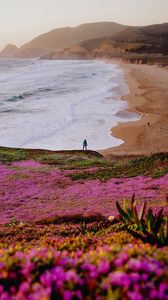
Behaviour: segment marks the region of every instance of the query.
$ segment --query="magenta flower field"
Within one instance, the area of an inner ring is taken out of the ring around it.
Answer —
[[[1,253],[0,257],[2,261],[0,265],[0,283],[4,282],[8,288],[7,290],[4,285],[0,285],[0,300],[12,300],[16,299],[21,300],[33,300],[62,299],[66,300],[77,299],[85,299],[89,300],[96,299],[126,299],[135,300],[150,299],[167,300],[166,294],[168,286],[166,281],[167,273],[166,267],[163,260],[166,253],[161,254],[155,249],[149,250],[149,246],[143,247],[131,244],[123,249],[112,246],[108,246],[87,252],[80,250],[73,251],[70,246],[68,251],[56,251],[52,248],[33,249],[27,253],[24,253],[15,249],[7,250],[5,254]],[[151,253],[155,256],[151,259]]]
[[[21,150],[1,149],[0,154],[0,282],[0,300],[134,300],[168,300],[168,222],[167,218],[168,208],[168,159],[166,154],[132,160],[107,161],[95,154],[71,153],[51,153],[35,151],[25,152]]]
[[[10,165],[0,165],[0,203],[1,223],[8,223],[13,216],[20,221],[24,221],[39,220],[45,218],[66,215],[72,215],[81,214],[85,216],[93,214],[102,214],[103,216],[116,215],[115,200],[123,201],[124,198],[130,199],[133,193],[134,193],[137,200],[146,199],[148,203],[151,207],[165,207],[166,199],[166,194],[168,190],[168,174],[158,179],[152,179],[151,177],[141,176],[130,178],[113,178],[104,183],[99,180],[84,180],[74,181],[70,179],[69,175],[75,171],[64,170],[44,165],[34,161],[23,161],[14,163]],[[94,172],[94,169],[89,169],[88,172]]]

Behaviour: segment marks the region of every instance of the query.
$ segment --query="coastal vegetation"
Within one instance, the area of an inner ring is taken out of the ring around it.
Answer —
[[[168,177],[168,153],[158,153],[147,157],[143,156],[118,157],[108,160],[98,153],[90,151],[54,151],[15,149],[2,147],[0,151],[0,215],[0,300],[55,299],[73,300],[84,299],[88,300],[95,299],[99,300],[108,299],[118,300],[123,299],[145,299],[162,300],[167,299],[168,285],[167,265],[168,261],[167,219]]]

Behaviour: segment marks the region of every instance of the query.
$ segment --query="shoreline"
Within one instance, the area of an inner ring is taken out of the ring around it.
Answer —
[[[1,111],[2,125],[0,129],[0,143],[2,146],[27,148],[36,148],[56,150],[67,149],[81,149],[83,140],[86,137],[88,141],[89,149],[95,150],[118,146],[124,141],[111,137],[110,128],[115,126],[119,121],[128,121],[127,117],[123,120],[123,116],[117,116],[117,113],[126,108],[127,103],[121,100],[121,96],[128,93],[128,87],[123,78],[122,70],[116,65],[97,60],[88,60],[86,61],[44,61],[37,64],[26,63],[24,70],[19,75],[18,92],[14,88],[7,71],[7,80],[3,90],[5,96],[1,100],[5,99]],[[33,78],[34,83],[30,82],[30,86],[25,86],[26,78]],[[43,67],[45,70],[45,75],[40,74]],[[9,84],[11,87],[11,95],[9,94],[8,89]],[[68,69],[73,74],[69,77]],[[33,100],[38,96],[38,101]],[[58,72],[59,66],[62,71]],[[15,67],[12,74],[16,72]],[[37,84],[40,88],[36,89]],[[21,99],[21,105],[18,104]],[[7,67],[5,62],[4,67]],[[55,80],[58,81],[55,85]]]
[[[122,79],[128,87],[128,94],[124,96],[120,96],[120,101],[125,100],[127,103],[127,108],[119,110],[118,114],[121,118],[125,116],[125,120],[121,120],[118,124],[111,129],[112,136],[123,141],[123,143],[117,146],[113,146],[113,148],[109,142],[110,147],[97,150],[96,151],[109,158],[116,156],[127,156],[148,155],[159,152],[168,152],[168,75],[168,70],[160,68],[159,66],[153,65],[145,65],[131,64],[127,62],[124,62],[120,59],[110,59],[105,62],[117,65],[118,68],[123,71]],[[140,120],[129,120],[129,114],[131,113],[141,115]],[[112,116],[110,114],[110,125],[111,123]],[[126,121],[128,113],[128,121]]]
[[[112,60],[112,62],[117,63],[123,71],[125,80],[130,90],[129,94],[122,97],[123,100],[127,101],[129,107],[124,112],[129,112],[141,114],[141,119],[136,121],[120,122],[110,130],[114,137],[122,139],[125,142],[119,146],[98,151],[107,158],[117,155],[121,156],[124,155],[149,155],[153,153],[164,152],[168,152],[168,77],[168,71],[157,66],[152,65],[140,65],[127,63],[117,60]]]

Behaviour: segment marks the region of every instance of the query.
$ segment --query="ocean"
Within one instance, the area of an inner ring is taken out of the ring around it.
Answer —
[[[121,96],[129,93],[129,89],[124,79],[123,73],[117,64],[107,63],[102,61],[90,60],[86,61],[74,60],[54,60],[20,59],[0,59],[0,146],[28,148],[36,148],[56,150],[73,149],[81,149],[83,140],[86,138],[88,142],[88,148],[94,150],[103,149],[119,145],[123,143],[122,139],[117,139],[111,135],[111,128],[115,126],[119,122],[132,121],[137,120],[138,116],[132,113],[128,114],[119,114],[127,108],[127,102],[121,100]]]

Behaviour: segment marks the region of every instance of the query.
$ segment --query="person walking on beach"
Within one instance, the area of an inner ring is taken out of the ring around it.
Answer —
[[[83,150],[87,150],[87,144],[88,146],[87,142],[87,141],[88,140],[84,139],[83,144]]]

